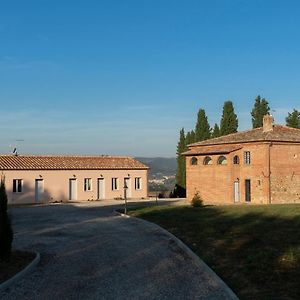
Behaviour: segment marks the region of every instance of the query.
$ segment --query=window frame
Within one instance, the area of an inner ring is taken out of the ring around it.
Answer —
[[[244,165],[250,165],[251,163],[251,155],[250,151],[244,151],[244,157],[243,155],[244,161]]]
[[[226,156],[222,155],[220,155],[217,160],[217,165],[227,165],[228,163]],[[225,163],[222,162],[226,161],[225,162]]]
[[[23,191],[23,179],[13,179],[13,193],[15,194],[24,192]]]
[[[203,165],[212,165],[212,160],[211,156],[205,156],[203,160]]]
[[[190,159],[190,165],[194,166],[197,165],[198,165],[198,158],[194,156]]]
[[[140,177],[135,177],[135,190],[141,190],[142,188],[142,178]]]
[[[240,159],[238,155],[235,155],[233,158],[233,165],[239,165],[240,163]]]
[[[92,191],[92,178],[84,178],[84,191],[87,192]]]
[[[119,190],[119,182],[118,177],[112,177],[111,184],[111,189],[112,191],[116,191]]]

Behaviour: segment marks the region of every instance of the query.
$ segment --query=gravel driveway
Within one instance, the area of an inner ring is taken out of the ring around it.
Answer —
[[[179,247],[173,239],[159,228],[141,220],[133,218],[125,218],[117,215],[112,211],[117,207],[111,206],[105,206],[95,202],[80,204],[64,204],[34,207],[15,208],[11,210],[15,235],[14,248],[22,249],[35,250],[41,253],[41,261],[37,268],[27,276],[0,294],[0,299],[120,299],[232,299],[231,295],[217,278],[207,271],[194,259]]]

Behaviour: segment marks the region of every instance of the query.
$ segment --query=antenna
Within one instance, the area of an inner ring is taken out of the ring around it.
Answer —
[[[24,140],[22,139],[18,139],[14,141],[16,142],[15,143],[12,147],[11,145],[12,149],[12,154],[15,154],[13,155],[18,156],[18,142],[24,142]]]

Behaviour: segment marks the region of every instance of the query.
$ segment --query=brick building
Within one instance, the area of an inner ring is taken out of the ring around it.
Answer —
[[[147,183],[148,177],[148,167],[135,159],[128,157],[98,156],[28,156],[0,155],[0,174],[5,177],[5,182],[9,204],[36,203],[44,203],[58,201],[94,200],[117,199],[123,198],[126,190],[126,198],[137,199],[146,198],[148,191]]]
[[[188,146],[188,151],[184,153],[186,157],[186,181],[187,197],[190,201],[198,190],[205,203],[227,204],[238,203],[254,203],[258,204],[281,203],[291,203],[300,202],[300,130],[280,125],[273,125],[273,116],[265,115],[263,122],[263,127],[236,133],[192,144]]]

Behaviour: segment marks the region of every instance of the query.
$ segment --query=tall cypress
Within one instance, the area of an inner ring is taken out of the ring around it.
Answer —
[[[185,139],[186,145],[186,149],[187,149],[189,144],[191,144],[195,142],[195,133],[192,129],[189,133],[188,131],[186,135],[186,141]]]
[[[195,128],[195,142],[202,141],[210,138],[211,137],[210,126],[204,109],[199,109],[197,117],[197,122]]]
[[[0,260],[7,260],[10,258],[12,246],[13,236],[13,232],[11,226],[10,220],[7,211],[7,196],[5,186],[5,182],[4,177],[1,178],[0,189]]]
[[[212,138],[215,138],[220,136],[220,129],[217,123],[215,123],[214,128],[212,130]]]
[[[238,126],[238,121],[237,116],[234,111],[233,103],[230,101],[226,101],[224,104],[223,108],[223,112],[221,120],[220,129],[220,134],[221,136],[237,132]]]
[[[262,97],[259,95],[258,95],[255,100],[254,106],[251,112],[252,120],[252,124],[253,128],[263,127],[263,116],[267,114],[269,114],[270,109],[268,101],[264,98],[260,98]]]
[[[185,189],[186,185],[186,181],[185,172],[186,168],[185,167],[185,157],[181,155],[187,148],[186,147],[186,138],[184,128],[183,128],[180,130],[179,141],[177,145],[177,166],[176,181],[176,185],[180,188]]]
[[[295,109],[294,109],[292,113],[288,113],[288,116],[286,118],[286,126],[292,127],[295,128],[300,128],[300,112]]]

